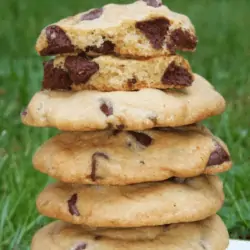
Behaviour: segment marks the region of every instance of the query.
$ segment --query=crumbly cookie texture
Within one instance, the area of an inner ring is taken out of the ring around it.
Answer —
[[[47,27],[42,31],[37,41],[36,48],[37,52],[43,56],[77,52],[85,52],[90,55],[97,54],[118,54],[133,57],[151,57],[172,54],[177,50],[185,50],[192,51],[196,49],[197,41],[194,28],[189,18],[183,15],[173,12],[159,2],[158,6],[154,6],[147,1],[137,1],[133,3],[125,5],[113,4],[109,4],[99,9],[95,9],[69,17]]]
[[[32,241],[31,250],[42,250],[46,249],[53,250],[81,250],[86,249],[111,250],[167,250],[202,250],[207,249],[220,250],[224,250],[227,248],[229,241],[229,237],[225,226],[219,216],[214,216],[202,221],[190,223],[175,224],[155,227],[121,229],[106,229],[108,228],[97,229],[83,228],[79,226],[57,221],[50,224],[41,229],[37,232]]]
[[[117,91],[113,92],[83,91],[76,92],[70,91],[42,91],[35,94],[24,113],[22,113],[22,120],[24,124],[39,127],[55,127],[61,130],[72,131],[87,131],[111,128],[129,130],[143,130],[155,127],[173,127],[186,125],[195,123],[211,116],[217,115],[223,112],[225,108],[225,101],[221,95],[203,78],[199,75],[195,75],[195,80],[190,88],[178,90],[143,89],[139,91]]]
[[[44,63],[44,72],[43,89],[60,90],[76,90],[76,91],[88,89],[103,91],[130,90],[136,90],[144,88],[156,88],[160,89],[175,88],[182,88],[190,86],[194,79],[189,63],[182,56],[163,56],[152,58],[139,60],[120,58],[113,56],[101,56],[94,58],[88,57],[84,54],[75,55],[59,56],[55,59]]]
[[[232,164],[228,150],[225,144],[217,138],[212,135],[208,130],[201,126],[189,126],[185,127],[160,129],[140,131],[113,131],[109,130],[105,131],[85,132],[66,132],[58,135],[52,138],[43,145],[35,154],[33,160],[33,164],[36,169],[44,173],[64,182],[71,183],[111,185],[125,185],[135,183],[165,180],[171,177],[192,177],[204,174],[214,174],[228,170]]]
[[[214,214],[220,209],[223,204],[224,200],[223,188],[222,183],[217,176],[201,176],[199,177],[185,179],[177,178],[172,178],[167,181],[138,184],[123,186],[104,186],[73,184],[57,183],[47,186],[38,197],[37,202],[37,207],[39,212],[46,216],[75,224],[81,224],[93,227],[132,227],[151,226],[174,223],[198,221],[206,218]]]

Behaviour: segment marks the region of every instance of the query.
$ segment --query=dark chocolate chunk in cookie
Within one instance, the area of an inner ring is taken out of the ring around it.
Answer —
[[[186,69],[175,64],[175,62],[172,62],[168,67],[164,73],[164,74],[162,77],[162,83],[168,85],[174,85],[185,86],[189,86],[191,85],[193,81],[193,77],[191,73],[189,73]]]
[[[160,0],[142,0],[147,3],[148,6],[151,6],[156,8],[162,6],[162,1]]]
[[[168,19],[164,18],[157,18],[157,19],[146,21],[137,22],[136,24],[136,28],[138,28],[147,38],[150,42],[154,49],[160,49],[162,48],[167,34],[169,30],[170,23]]]
[[[85,243],[80,243],[73,249],[76,250],[83,250],[87,248],[87,244]]]
[[[133,85],[136,84],[137,80],[134,76],[133,78],[129,79],[128,79],[127,83],[129,88],[132,89]]]
[[[70,90],[73,82],[72,81],[69,77],[68,73],[62,69],[58,68],[55,68],[53,64],[53,60],[49,60],[51,61],[44,62],[44,77],[42,85],[44,90],[45,89],[57,90],[61,89],[62,90]]]
[[[173,30],[170,35],[170,42],[169,46],[174,48],[170,49],[174,51],[177,49],[182,49],[193,50],[196,48],[197,44],[197,40],[196,36],[185,30],[178,28],[180,29]]]
[[[47,47],[43,49],[40,53],[43,56],[53,55],[57,54],[70,53],[75,51],[75,47],[72,45],[71,41],[66,34],[60,27],[55,25],[51,25],[46,28],[46,34],[48,45]]]
[[[108,160],[109,158],[107,154],[101,152],[97,152],[93,154],[92,157],[91,172],[90,176],[92,181],[95,182],[97,179],[96,173],[97,169],[97,160],[98,158],[102,158]]]
[[[68,201],[68,207],[70,214],[76,216],[80,216],[80,214],[76,206],[77,199],[77,195],[76,193],[72,195],[72,196]]]
[[[103,12],[103,8],[98,8],[100,9],[94,9],[89,12],[82,15],[81,17],[81,21],[88,20],[92,20],[97,19],[101,16]]]
[[[107,116],[109,116],[113,114],[113,108],[111,104],[107,101],[102,101],[102,103],[100,107],[101,111]]]
[[[94,46],[89,46],[86,48],[86,52],[93,52],[99,54],[113,54],[114,52],[115,45],[110,41],[104,41],[104,42],[100,47]]]
[[[99,66],[96,62],[90,61],[85,58],[81,56],[68,56],[65,61],[65,67],[68,71],[70,79],[75,83],[86,83],[91,77],[93,75],[99,70]]]
[[[142,145],[146,147],[147,147],[151,145],[153,140],[151,137],[144,133],[140,132],[129,131],[128,133],[132,135],[136,140],[138,142]]]
[[[215,149],[211,154],[208,161],[207,166],[213,166],[223,164],[225,162],[230,161],[230,157],[229,155],[218,142],[215,142]]]

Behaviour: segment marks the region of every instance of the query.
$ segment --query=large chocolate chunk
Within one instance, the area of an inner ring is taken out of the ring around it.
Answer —
[[[197,40],[196,36],[195,36],[191,33],[189,31],[183,30],[179,28],[180,29],[173,30],[170,35],[170,42],[169,47],[173,47],[170,49],[174,51],[177,49],[183,49],[194,50],[196,47],[198,41]]]
[[[160,0],[142,0],[147,3],[148,6],[151,6],[156,8],[161,6],[162,5],[162,1]]]
[[[162,84],[173,85],[189,86],[192,84],[193,80],[193,76],[186,69],[175,64],[175,62],[172,62],[168,67],[164,73],[163,77],[162,78]]]
[[[146,147],[147,147],[151,145],[153,140],[151,137],[144,133],[140,132],[129,131],[128,133],[132,135],[136,140],[138,142],[142,145]]]
[[[216,143],[215,149],[211,154],[208,161],[207,166],[213,166],[223,164],[225,162],[230,161],[230,157],[229,155],[218,142],[214,142]]]
[[[115,44],[114,44],[110,41],[104,41],[104,42],[100,47],[94,46],[89,46],[86,48],[86,52],[93,52],[99,54],[113,54],[114,52]]]
[[[99,65],[96,63],[92,61],[90,61],[83,57],[79,56],[68,56],[65,61],[65,67],[68,71],[70,79],[75,83],[86,83],[90,78],[93,75],[99,70]]]
[[[76,193],[72,195],[72,196],[68,201],[68,207],[70,214],[76,216],[80,216],[80,214],[76,206],[77,199],[77,195]]]
[[[168,19],[164,18],[158,18],[156,19],[147,21],[137,22],[136,24],[136,28],[138,28],[149,40],[154,49],[161,49],[163,46],[165,38],[169,30],[170,23]]]
[[[96,173],[97,169],[97,160],[98,158],[102,158],[108,160],[109,158],[107,154],[101,152],[97,152],[93,154],[92,157],[92,164],[91,168],[92,167],[90,176],[92,181],[95,182],[97,179]]]
[[[109,116],[113,114],[113,109],[112,105],[108,102],[104,101],[102,101],[102,103],[100,107],[101,111],[107,116]]]
[[[72,44],[70,40],[66,34],[59,26],[53,25],[52,26],[48,26],[46,29],[46,34],[48,45],[47,47],[43,49],[40,53],[43,56],[53,55],[57,54],[70,53],[75,51],[75,47]]]
[[[69,77],[68,73],[65,71],[59,68],[55,68],[53,64],[53,60],[49,60],[51,61],[44,62],[44,77],[42,85],[44,90],[45,89],[58,90],[58,89],[65,90],[70,90],[73,82],[72,81]]]
[[[86,20],[93,20],[98,18],[102,15],[103,11],[103,8],[98,8],[100,9],[94,9],[87,13],[82,15],[81,17],[81,21]]]

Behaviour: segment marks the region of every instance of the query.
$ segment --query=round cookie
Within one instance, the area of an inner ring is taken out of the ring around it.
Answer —
[[[138,184],[123,186],[104,186],[73,184],[57,183],[50,185],[44,189],[37,199],[37,207],[39,212],[46,216],[75,224],[81,224],[93,227],[132,227],[151,226],[183,222],[190,222],[204,219],[216,213],[221,207],[224,201],[223,186],[221,180],[216,176],[202,176],[188,179],[173,178],[167,181]]]
[[[112,56],[102,56],[94,58],[90,58],[83,54],[75,55],[59,56],[55,59],[44,63],[44,72],[43,89],[49,89],[56,90],[60,89],[69,90],[79,90],[92,89],[101,91],[134,90],[145,88],[156,88],[160,89],[173,88],[183,88],[191,85],[194,79],[189,63],[182,56],[164,56],[140,60],[120,58]]]
[[[232,164],[227,147],[223,142],[213,136],[208,130],[201,126],[188,126],[177,128],[167,128],[163,130],[129,131],[113,131],[109,130],[105,131],[85,132],[67,132],[57,135],[46,142],[36,153],[33,158],[33,164],[36,169],[61,181],[71,183],[111,185],[125,185],[135,183],[165,180],[171,177],[192,177],[200,175],[204,173],[214,174],[228,170]]]
[[[46,249],[51,250],[84,250],[82,249],[104,250],[167,250],[224,250],[227,248],[229,241],[228,233],[224,224],[219,216],[215,215],[205,220],[197,222],[189,223],[175,224],[163,226],[139,228],[117,229],[90,229],[58,221],[50,224],[39,230],[33,238],[32,243],[31,250],[42,250]]]
[[[192,51],[196,49],[197,41],[194,28],[188,17],[171,11],[158,0],[146,1],[137,1],[131,4],[124,5],[114,4],[109,4],[99,9],[95,9],[69,17],[47,27],[41,32],[36,45],[36,49],[39,54],[43,56],[83,51],[91,55],[96,54],[118,54],[133,57],[153,57],[162,55],[173,54],[177,50],[185,50]]]
[[[118,91],[110,92],[88,91],[89,90],[76,92],[70,91],[51,91],[47,90],[39,92],[33,97],[26,111],[22,113],[22,120],[24,124],[40,127],[55,127],[61,130],[70,131],[85,131],[105,129],[109,128],[129,130],[142,130],[149,129],[153,127],[173,127],[186,125],[195,123],[211,116],[221,114],[225,108],[225,101],[221,95],[203,78],[199,75],[195,75],[195,80],[190,88],[178,90],[143,89],[138,91]]]

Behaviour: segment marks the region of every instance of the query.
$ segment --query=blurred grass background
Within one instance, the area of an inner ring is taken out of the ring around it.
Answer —
[[[58,1],[45,0],[41,1],[25,0],[21,1],[13,0],[4,1],[0,0],[0,146],[0,250],[28,250],[33,233],[48,221],[37,213],[35,206],[35,197],[51,179],[33,170],[31,162],[32,155],[39,145],[56,132],[51,129],[40,129],[25,127],[20,122],[19,114],[35,92],[40,89],[42,77],[42,59],[37,56],[34,50],[34,45],[37,37],[44,26],[66,16],[86,10],[92,7],[99,7],[108,2],[107,0],[84,1],[74,0],[68,1],[64,0]],[[184,55],[189,59],[194,71],[199,73],[211,81],[227,100],[228,104],[227,110],[222,116],[209,119],[206,123],[212,131],[228,143],[234,162],[234,168],[229,172],[221,175],[224,181],[226,197],[225,205],[220,213],[228,227],[231,237],[236,238],[250,238],[250,187],[248,179],[250,175],[250,141],[249,136],[250,116],[248,111],[250,107],[250,12],[250,0],[188,0],[170,0],[165,2],[171,9],[188,15],[196,27],[199,38],[199,45],[196,53]]]

